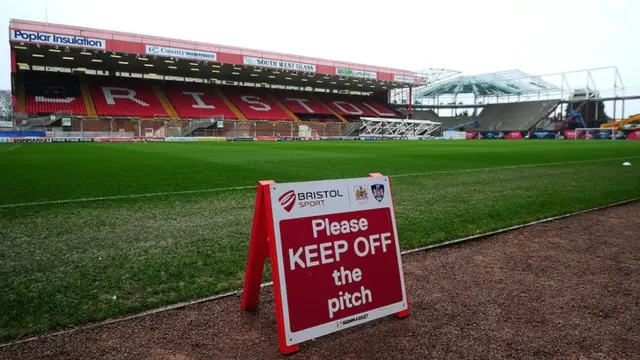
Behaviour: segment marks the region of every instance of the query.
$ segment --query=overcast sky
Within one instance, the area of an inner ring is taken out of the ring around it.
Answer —
[[[449,68],[471,74],[516,69],[532,74],[546,74],[578,69],[618,66],[626,87],[640,93],[640,28],[637,24],[640,16],[640,0],[484,0],[422,1],[418,0],[370,1],[350,0],[295,1],[261,0],[224,1],[204,0],[173,1],[111,0],[107,1],[67,0],[0,0],[0,19],[7,27],[10,18],[33,20],[99,28],[244,47],[413,70],[429,68]],[[3,31],[0,40],[0,73],[0,88],[9,88],[9,60],[8,31]],[[595,81],[600,89],[613,88],[613,74],[598,74]],[[580,75],[580,79],[572,80],[578,87],[586,76]]]

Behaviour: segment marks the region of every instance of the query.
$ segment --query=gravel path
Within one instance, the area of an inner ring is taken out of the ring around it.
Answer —
[[[402,320],[387,318],[302,344],[300,352],[287,358],[296,359],[640,359],[640,202],[543,224],[468,243],[405,256],[404,261],[411,316]],[[203,303],[180,309],[0,349],[1,359],[279,359],[271,288],[263,290],[261,310],[255,313],[241,313],[239,297]]]

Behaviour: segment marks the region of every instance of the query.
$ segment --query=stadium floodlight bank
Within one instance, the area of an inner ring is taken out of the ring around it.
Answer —
[[[442,123],[425,120],[419,120],[396,118],[384,118],[360,117],[361,123],[360,136],[392,137],[405,136],[432,136],[439,133],[442,127]]]

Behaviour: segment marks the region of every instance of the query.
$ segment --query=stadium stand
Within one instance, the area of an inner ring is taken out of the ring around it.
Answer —
[[[204,86],[193,84],[166,84],[163,88],[169,100],[177,112],[178,116],[182,118],[210,118],[219,116],[228,119],[237,119],[238,117],[227,103],[213,90]]]
[[[482,131],[487,130],[505,131],[518,130],[528,130],[538,123],[541,119],[548,115],[557,105],[557,101],[532,101],[530,102],[490,104],[486,104],[478,116],[439,117],[433,110],[418,110],[413,113],[413,119],[427,120],[441,122],[444,129],[445,128],[474,121],[478,121],[480,126],[474,127],[474,130]]]
[[[224,93],[245,116],[249,120],[291,121],[295,120],[291,112],[287,110],[279,101],[263,90],[259,89],[245,88],[236,88],[234,89],[225,89]]]
[[[325,94],[322,94],[317,97],[332,110],[336,113],[348,119],[354,119],[362,116],[371,117],[397,117],[396,113],[387,107],[372,100],[346,96],[337,96]]]
[[[311,93],[297,92],[288,92],[280,91],[274,94],[279,100],[282,103],[290,109],[294,114],[303,116],[307,115],[311,115],[323,118],[332,115],[332,111],[319,101]]]
[[[557,101],[533,101],[529,102],[512,103],[496,104],[487,104],[477,118],[480,123],[479,130],[496,130],[500,131],[521,130],[526,130],[534,126],[538,121],[544,117],[557,106]]]
[[[44,115],[59,112],[68,112],[75,115],[86,115],[87,111],[83,99],[79,82],[77,76],[72,76],[54,73],[43,73],[29,73],[25,74],[24,79],[26,99],[26,111],[33,115]]]
[[[438,114],[432,110],[417,110],[413,112],[413,118],[416,119],[425,120],[436,121],[441,122],[442,118],[438,116]],[[406,109],[404,112],[406,117]]]
[[[370,98],[332,94],[242,87],[215,87],[203,84],[171,82],[161,83],[157,81],[128,78],[87,77],[88,88],[87,95],[83,96],[81,83],[78,76],[65,74],[46,73],[46,81],[42,81],[42,74],[27,74],[26,79],[34,75],[36,80],[26,80],[26,111],[32,115],[43,115],[63,111],[68,111],[75,115],[88,115],[85,104],[89,103],[98,117],[135,117],[148,118],[159,117],[191,119],[219,117],[232,120],[305,121],[325,122],[354,120],[362,116],[389,117],[398,117],[397,113],[385,105]]]
[[[91,92],[98,116],[142,117],[149,118],[156,116],[168,116],[167,111],[156,94],[152,85],[150,82],[137,79],[111,78],[103,78],[97,77],[90,80],[90,86]]]

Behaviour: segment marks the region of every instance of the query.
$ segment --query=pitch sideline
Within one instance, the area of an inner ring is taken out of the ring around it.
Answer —
[[[7,149],[0,151],[0,153],[3,153],[11,151],[15,149],[16,149],[21,146],[21,144],[17,144],[19,145],[16,145]]]
[[[249,185],[245,186],[227,187],[205,189],[149,193],[93,197],[42,201],[7,204],[0,204],[0,209],[42,205],[61,204],[87,202],[111,200],[128,199],[149,197],[178,195],[189,194],[213,192],[219,192],[239,190],[255,189],[256,185]],[[539,167],[598,162],[618,160],[624,160],[640,158],[640,156],[617,157],[586,160],[580,160],[560,162],[555,162],[532,164],[525,164],[489,167],[463,169],[439,170],[427,172],[411,173],[388,175],[393,178],[417,176],[423,176],[439,174],[455,173],[510,169]],[[13,150],[16,147],[5,151]]]

